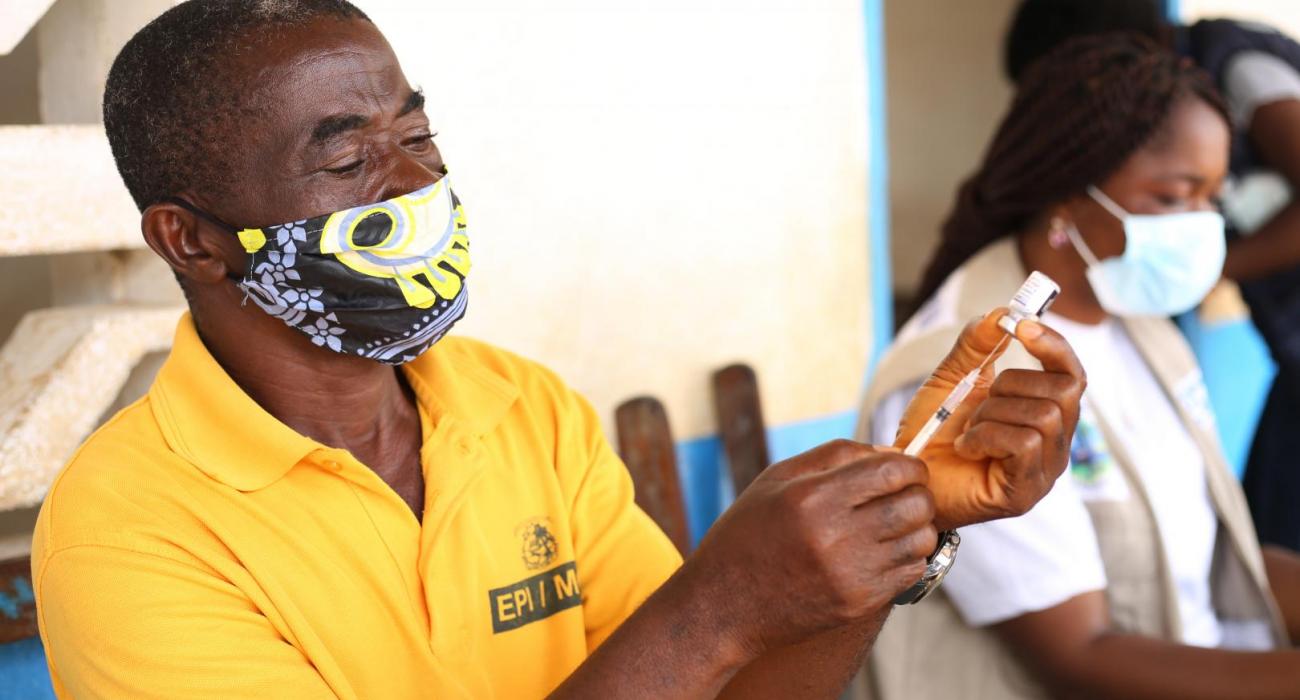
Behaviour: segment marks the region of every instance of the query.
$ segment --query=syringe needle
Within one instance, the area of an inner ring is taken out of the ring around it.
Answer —
[[[1003,335],[1002,337],[992,350],[981,362],[976,369],[976,373],[984,368],[1008,343],[1012,336],[1008,335]]]

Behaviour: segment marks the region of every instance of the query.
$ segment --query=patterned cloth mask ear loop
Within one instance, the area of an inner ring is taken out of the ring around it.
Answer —
[[[213,225],[233,235],[237,236],[240,229],[234,226],[194,205],[185,199],[173,196],[165,198],[161,201],[177,205]],[[250,297],[249,291],[240,284],[245,276],[229,272],[226,277],[241,287],[243,294],[242,306],[246,305]]]

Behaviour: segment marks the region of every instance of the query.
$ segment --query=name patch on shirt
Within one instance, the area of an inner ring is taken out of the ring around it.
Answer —
[[[506,632],[545,618],[581,604],[581,594],[576,573],[576,562],[570,562],[510,585],[489,590],[489,602],[494,633]]]

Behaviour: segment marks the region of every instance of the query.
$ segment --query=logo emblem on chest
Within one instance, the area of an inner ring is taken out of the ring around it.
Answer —
[[[521,543],[521,556],[526,569],[535,570],[543,568],[551,564],[557,556],[558,550],[558,543],[551,531],[549,519],[543,516],[528,519],[518,525],[515,532]]]

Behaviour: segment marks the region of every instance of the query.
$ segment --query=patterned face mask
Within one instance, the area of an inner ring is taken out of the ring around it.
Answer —
[[[393,365],[412,361],[439,340],[465,313],[468,295],[465,278],[470,269],[469,244],[464,211],[446,176],[430,186],[392,199],[290,223],[238,230],[180,199],[169,200],[236,234],[249,256],[249,265],[239,285],[262,310],[307,335],[315,345]]]

